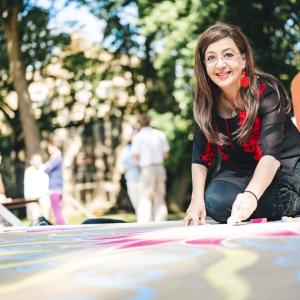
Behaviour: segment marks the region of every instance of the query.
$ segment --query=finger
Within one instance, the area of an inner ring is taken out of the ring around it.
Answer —
[[[240,217],[240,211],[238,207],[237,206],[233,206],[232,208],[231,215],[234,219],[235,217],[235,219]]]
[[[240,218],[240,211],[242,208],[242,204],[238,196],[237,197],[232,206],[231,216],[235,217],[236,218]]]
[[[243,221],[249,218],[251,214],[251,210],[247,208],[246,210],[246,208],[240,211],[240,217],[242,221]]]
[[[241,205],[240,201],[241,200],[237,199],[233,202],[232,209],[232,211],[238,211]]]
[[[236,209],[232,211],[231,215],[231,219],[234,220],[234,223],[238,223],[242,221],[243,219],[242,217],[243,215],[242,211],[240,209]]]
[[[199,225],[199,219],[194,219],[193,218],[192,223],[191,225],[195,226]]]
[[[206,216],[204,215],[202,215],[200,220],[200,224],[205,225],[206,223]]]
[[[184,222],[185,226],[189,226],[191,221],[191,218],[187,216],[184,218]]]
[[[196,225],[194,223],[198,220],[196,219],[195,219],[191,216],[188,216],[186,220],[186,226],[191,226]],[[197,220],[195,221],[193,220]]]

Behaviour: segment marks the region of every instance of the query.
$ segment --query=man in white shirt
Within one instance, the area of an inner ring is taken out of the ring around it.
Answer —
[[[132,142],[132,147],[131,151],[134,158],[138,161],[141,171],[139,185],[139,202],[137,210],[137,220],[139,223],[153,221],[161,221],[166,220],[168,212],[165,200],[166,188],[166,171],[163,164],[165,159],[168,157],[169,149],[169,145],[165,134],[161,131],[150,127],[150,118],[144,114],[139,117],[138,122],[141,128],[138,134],[134,138]]]
[[[49,219],[51,206],[50,208],[49,189],[49,179],[48,175],[44,172],[43,167],[43,163],[41,155],[37,154],[34,154],[31,159],[28,167],[26,168],[24,176],[24,196],[25,200],[38,200],[38,203],[31,203],[27,204],[27,215],[30,220],[33,224],[37,222],[38,218],[42,215],[47,219]]]

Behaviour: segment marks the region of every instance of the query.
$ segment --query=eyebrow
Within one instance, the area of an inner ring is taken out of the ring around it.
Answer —
[[[223,50],[222,51],[223,54],[224,52],[229,50],[236,51],[232,48],[227,48]],[[208,54],[212,53],[215,54],[215,52],[214,51],[210,51],[206,53]]]

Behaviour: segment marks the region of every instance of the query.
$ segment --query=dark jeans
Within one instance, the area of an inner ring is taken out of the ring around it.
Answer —
[[[278,170],[272,182],[258,201],[258,206],[250,218],[258,218],[265,217],[271,220],[275,220],[279,219],[283,216],[289,216],[293,217],[298,214],[300,214],[300,160],[293,170],[286,171]],[[221,223],[226,223],[228,217],[230,217],[232,205],[238,193],[242,193],[244,191],[240,187],[232,183],[222,180],[212,180],[210,184],[207,187],[205,193],[205,200],[207,215],[211,217],[215,220]]]

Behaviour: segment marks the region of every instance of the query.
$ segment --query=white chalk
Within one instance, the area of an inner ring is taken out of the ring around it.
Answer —
[[[240,221],[237,217],[231,216],[227,219],[227,224],[232,226],[233,225],[240,222]]]

